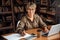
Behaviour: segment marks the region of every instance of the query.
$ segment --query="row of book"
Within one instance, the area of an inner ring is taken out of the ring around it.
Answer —
[[[0,12],[3,12],[1,11],[6,12],[11,11],[11,7],[0,7]]]
[[[9,0],[0,0],[0,6],[10,6],[11,5],[11,1]]]

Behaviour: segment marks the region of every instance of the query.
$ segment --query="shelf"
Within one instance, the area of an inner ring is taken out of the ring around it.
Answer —
[[[11,7],[11,5],[0,5],[0,7]]]
[[[0,24],[0,30],[3,30],[6,29],[4,30],[8,29],[12,29],[13,27],[13,31],[15,26],[14,25],[14,19],[13,6],[13,2],[12,4],[13,0],[1,0],[0,3],[1,3],[0,7],[1,11],[0,9],[1,20],[2,20]]]
[[[40,10],[41,13],[47,13],[47,11],[45,10]]]
[[[48,4],[50,4],[49,0],[41,0],[40,11],[40,13],[44,15],[44,14],[47,15],[54,16],[55,14],[55,12],[51,10],[51,11],[49,10],[53,8]]]
[[[10,6],[11,6],[11,0],[2,0],[2,5],[7,6],[5,5]]]
[[[51,15],[55,16],[55,12],[46,12],[50,15]]]
[[[11,14],[13,12],[9,11],[7,12],[0,12],[0,13],[7,14]]]
[[[13,12],[9,11],[7,12],[0,12],[0,14],[9,14]]]
[[[48,5],[40,5],[40,7],[48,7]]]
[[[0,30],[8,29],[12,29],[13,27],[14,26],[9,26],[7,27],[0,27]]]
[[[0,24],[1,27],[0,27],[0,30],[3,30],[3,29],[12,29],[13,27],[12,23],[9,21],[8,23],[7,22],[4,22]],[[9,23],[9,24],[8,23]]]

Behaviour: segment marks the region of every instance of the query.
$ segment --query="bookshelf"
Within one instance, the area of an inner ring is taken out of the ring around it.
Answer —
[[[0,30],[2,30],[13,29],[14,31],[14,24],[15,26],[14,22],[14,18],[13,5],[13,0],[0,0]]]
[[[28,2],[35,2],[37,4],[36,13],[40,15],[42,14],[43,16],[47,18],[50,17],[54,19],[55,14],[55,10],[54,12],[55,9],[52,9],[54,8],[50,6],[51,2],[50,0],[15,0],[13,1],[14,3],[14,9],[15,19],[16,21],[20,20],[25,13],[26,13],[26,11],[25,7]],[[19,17],[17,16],[20,15]],[[20,18],[20,19],[19,19],[19,18]]]
[[[57,23],[53,21],[57,21],[55,19],[55,9],[52,5],[51,7],[52,4],[50,3],[53,1],[49,0],[40,0],[40,15],[44,16],[42,17],[44,20],[44,22],[49,22],[46,24],[50,23],[48,24],[55,24]],[[51,22],[50,22],[46,20],[51,20]]]
[[[16,25],[17,21],[21,19],[23,15],[24,16],[26,12],[26,11],[25,7],[28,2],[35,2],[37,5],[37,12],[43,15],[49,16],[47,15],[53,15],[53,17],[55,12],[53,11],[55,10],[51,11],[48,10],[52,9],[54,8],[51,8],[49,4],[50,4],[50,1],[48,0],[0,0],[0,30],[12,29],[15,30]]]

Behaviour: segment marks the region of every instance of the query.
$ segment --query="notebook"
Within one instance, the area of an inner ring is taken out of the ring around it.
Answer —
[[[49,30],[48,36],[50,36],[56,34],[60,32],[60,24],[55,24],[57,25],[52,25],[50,31]]]
[[[22,37],[20,34],[16,33],[6,36],[2,36],[8,40],[21,40],[19,39],[24,38],[28,40],[32,40],[36,38],[36,37],[31,35],[31,34],[26,33],[26,35]]]

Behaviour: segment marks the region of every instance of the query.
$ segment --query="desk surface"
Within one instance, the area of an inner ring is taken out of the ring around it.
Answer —
[[[59,37],[60,33],[59,33],[57,34],[56,34],[52,36],[48,37],[40,36],[41,37],[34,39],[37,40],[59,40],[60,39],[60,35]],[[32,29],[25,31],[30,34],[33,33],[37,35],[37,29]]]
[[[33,39],[36,40],[59,40],[60,39],[60,35],[59,37],[60,33],[57,34],[49,37],[40,36],[39,38]],[[30,29],[26,31],[26,32],[30,34],[33,33],[37,35],[37,29]],[[12,34],[12,33],[8,34],[4,34],[3,36],[6,36]]]

